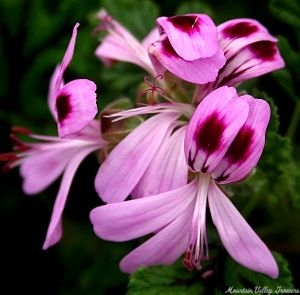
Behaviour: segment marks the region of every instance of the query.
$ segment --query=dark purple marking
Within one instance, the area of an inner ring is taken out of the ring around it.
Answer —
[[[221,119],[219,118],[217,113],[213,113],[200,125],[197,128],[196,132],[194,136],[198,148],[203,150],[206,152],[211,153],[218,149],[220,145],[225,126]]]
[[[252,34],[258,31],[258,27],[251,23],[247,22],[242,22],[226,27],[223,32],[226,37],[230,37],[231,39],[235,39],[243,37],[247,37]]]
[[[241,129],[227,151],[224,157],[228,159],[232,164],[234,163],[241,162],[245,161],[249,154],[249,148],[251,144],[254,133],[253,129],[249,127],[242,127]]]
[[[273,60],[277,51],[277,48],[275,43],[270,41],[261,41],[259,42],[254,43],[250,45],[249,44],[249,48],[256,57],[262,60],[268,61]]]
[[[71,111],[71,106],[69,102],[70,97],[68,95],[64,94],[63,94],[59,96],[58,95],[56,102],[56,108],[58,116],[59,123],[60,122],[62,122],[68,115]]]
[[[168,18],[168,21],[172,23],[174,27],[175,27],[179,30],[186,33],[191,34],[197,31],[200,31],[200,27],[201,21],[198,16],[192,15],[188,15],[184,16],[175,16]]]
[[[191,151],[189,151],[188,162],[189,167],[193,170],[196,170],[194,168],[195,158],[194,156],[194,160],[193,158],[192,160]]]
[[[218,182],[222,182],[226,180],[227,178],[228,180],[229,174],[226,175],[222,174],[222,175],[216,178],[217,183]]]
[[[165,55],[170,56],[178,56],[178,55],[173,48],[170,42],[166,37],[163,41],[162,39],[162,50]]]

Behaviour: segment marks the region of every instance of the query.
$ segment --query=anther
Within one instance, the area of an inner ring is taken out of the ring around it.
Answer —
[[[151,92],[150,96],[149,101],[150,104],[154,104],[157,102],[154,96],[155,92],[156,93],[162,96],[166,93],[164,91],[161,87],[157,86],[157,79],[163,79],[163,76],[161,75],[157,75],[154,79],[152,83],[150,82],[148,77],[146,76],[145,75],[144,80],[145,84],[149,86],[150,87],[146,89],[139,94],[139,98],[140,97],[145,94],[146,94],[150,91]]]

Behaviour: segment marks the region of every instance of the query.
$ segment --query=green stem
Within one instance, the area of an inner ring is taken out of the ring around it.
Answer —
[[[300,99],[298,99],[293,113],[291,118],[290,123],[287,129],[286,136],[292,141],[293,141],[296,133],[298,124],[300,117]]]

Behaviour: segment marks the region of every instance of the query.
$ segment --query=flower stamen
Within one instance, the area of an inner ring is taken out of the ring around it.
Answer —
[[[157,86],[157,79],[163,79],[163,76],[161,75],[157,75],[154,79],[152,83],[150,82],[148,77],[146,75],[144,78],[144,83],[150,87],[146,89],[141,92],[138,96],[139,98],[150,91],[151,93],[149,98],[148,99],[150,104],[155,104],[158,102],[156,98],[155,99],[155,94],[158,95],[164,96],[165,94],[164,90],[161,87]]]

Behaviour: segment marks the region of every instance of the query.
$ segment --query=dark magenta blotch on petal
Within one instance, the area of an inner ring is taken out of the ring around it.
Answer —
[[[242,127],[242,128],[239,132],[227,151],[224,157],[225,158],[232,164],[242,163],[243,162],[248,158],[250,150],[249,150],[254,134],[254,130],[248,127]],[[224,173],[222,174],[216,178],[217,183],[218,182],[222,182],[229,178],[230,174],[226,174],[226,172],[222,172]]]
[[[168,18],[168,21],[172,23],[174,26],[175,27],[183,32],[188,33],[193,33],[200,30],[200,27],[201,21],[199,17],[195,15],[183,15],[181,16],[175,16]]]
[[[70,98],[68,95],[64,94],[57,96],[56,104],[56,108],[59,122],[62,122],[68,115],[71,111],[71,107],[70,102],[69,103]]]
[[[253,138],[254,132],[252,128],[248,127],[242,127],[241,129],[232,143],[226,153],[224,157],[228,159],[233,165],[233,163],[242,162],[246,160],[249,155],[249,149]]]
[[[276,54],[277,50],[276,44],[274,42],[268,41],[261,41],[259,42],[254,43],[250,45],[249,44],[249,48],[254,55],[258,58],[265,61],[269,61],[273,60]]]
[[[197,144],[198,149],[204,150],[204,151],[208,153],[212,153],[218,149],[221,143],[222,135],[224,131],[225,127],[224,123],[222,121],[219,117],[217,113],[212,113],[202,124],[197,127],[197,130],[194,136],[194,138]]]
[[[178,55],[173,48],[170,42],[166,37],[163,41],[162,39],[162,49],[163,53],[167,56],[178,56]]]
[[[242,22],[226,27],[223,32],[225,36],[231,38],[231,39],[235,39],[243,37],[247,37],[252,34],[258,31],[258,27],[251,23],[247,22]]]

